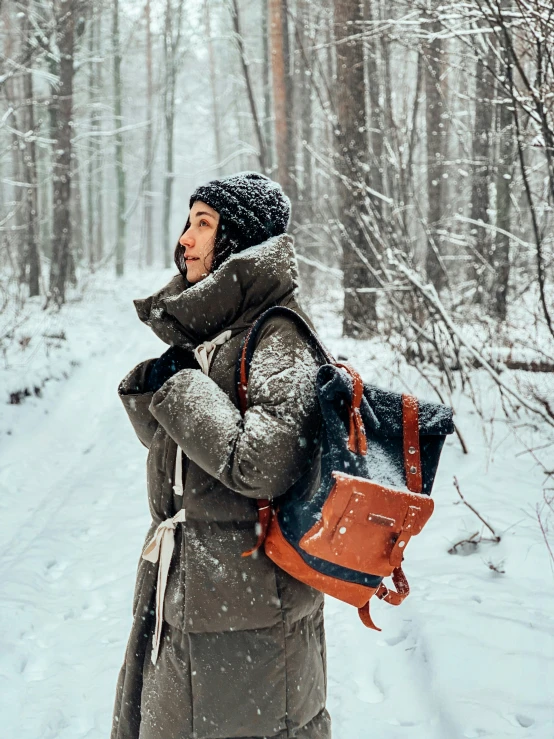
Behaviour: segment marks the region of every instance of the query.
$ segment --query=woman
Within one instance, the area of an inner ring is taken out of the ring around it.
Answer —
[[[123,379],[118,391],[140,441],[149,449],[147,462],[148,494],[152,520],[138,568],[133,605],[133,624],[117,689],[111,739],[256,739],[267,738],[328,739],[331,723],[326,708],[326,666],[322,595],[278,569],[260,550],[250,557],[240,556],[256,542],[257,498],[278,498],[307,470],[318,448],[319,415],[314,392],[318,360],[294,322],[282,317],[268,320],[257,339],[248,386],[248,410],[241,418],[235,384],[235,366],[242,339],[252,322],[270,305],[286,305],[303,314],[297,303],[297,269],[292,239],[287,233],[291,203],[276,183],[257,173],[242,173],[204,184],[191,196],[189,218],[174,255],[180,273],[150,298],[134,301],[139,317],[170,347],[160,358],[141,363]]]

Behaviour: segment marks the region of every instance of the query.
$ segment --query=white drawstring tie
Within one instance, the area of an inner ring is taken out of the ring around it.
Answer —
[[[204,373],[208,374],[216,347],[224,343],[231,338],[232,330],[226,330],[211,341],[206,341],[199,345],[194,350],[194,355]]]
[[[232,333],[230,330],[226,330],[211,341],[206,341],[199,345],[194,350],[194,355],[201,369],[205,374],[209,374],[210,369],[216,347],[224,343],[231,338]],[[182,465],[182,451],[180,447],[177,447],[177,453],[176,458],[173,490],[175,495],[182,496],[183,492]]]
[[[181,508],[176,515],[161,522],[157,528],[155,534],[143,550],[142,558],[153,563],[158,563],[158,571],[155,612],[156,616],[156,622],[152,646],[151,661],[155,666],[160,647],[161,633],[163,621],[163,606],[168,574],[174,548],[174,533],[177,523],[185,522],[185,509]],[[208,376],[216,347],[224,343],[231,338],[232,332],[227,330],[211,341],[206,341],[195,348],[194,353],[202,371]],[[173,490],[176,495],[183,496],[182,461],[182,449],[177,445]]]
[[[183,508],[176,515],[161,522],[157,528],[155,534],[143,551],[142,558],[153,563],[158,562],[158,568],[156,602],[156,622],[153,640],[151,658],[152,663],[156,664],[160,645],[161,631],[163,620],[163,606],[169,568],[174,548],[174,533],[177,523],[185,522],[185,509]]]

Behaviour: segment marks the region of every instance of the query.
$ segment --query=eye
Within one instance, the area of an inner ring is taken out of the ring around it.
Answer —
[[[200,223],[201,227],[203,223],[204,224],[208,226],[209,226],[209,224],[205,219],[201,219]]]

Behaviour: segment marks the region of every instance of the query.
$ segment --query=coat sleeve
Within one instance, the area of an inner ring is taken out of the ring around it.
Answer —
[[[158,422],[148,410],[153,396],[153,392],[144,392],[145,382],[149,369],[156,359],[154,358],[143,361],[127,374],[118,387],[118,394],[128,415],[132,425],[140,441],[145,447],[149,449],[154,434],[158,426]]]
[[[225,392],[209,377],[198,370],[185,369],[173,376],[154,395],[150,409],[152,414],[191,460],[230,489],[251,498],[272,498],[283,494],[305,471],[319,442],[320,413],[315,394],[315,385],[318,363],[311,349],[294,324],[284,319],[276,319],[262,329],[253,357],[248,387],[248,407],[244,418]]]

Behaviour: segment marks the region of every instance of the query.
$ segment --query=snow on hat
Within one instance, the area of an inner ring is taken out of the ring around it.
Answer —
[[[254,245],[285,232],[289,224],[291,204],[280,185],[264,175],[253,171],[247,171],[213,180],[197,188],[191,196],[189,205],[191,209],[195,201],[202,201],[217,211],[225,222],[233,222],[244,241],[243,248]]]

